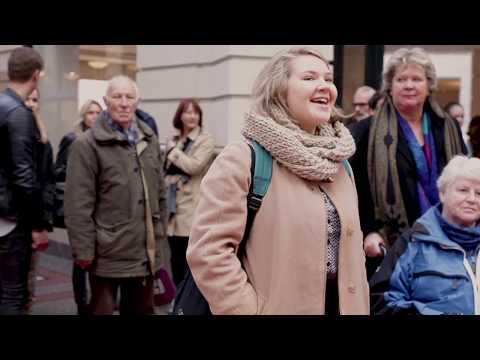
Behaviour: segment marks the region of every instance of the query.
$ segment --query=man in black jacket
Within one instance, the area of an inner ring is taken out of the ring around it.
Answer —
[[[22,47],[14,50],[8,61],[9,84],[6,90],[0,93],[0,314],[23,314],[25,305],[28,300],[28,273],[30,265],[32,249],[43,250],[48,246],[48,231],[51,227],[47,220],[43,196],[41,156],[42,152],[39,147],[38,136],[39,132],[34,119],[32,111],[25,106],[24,101],[37,86],[43,66],[43,59],[33,48]]]

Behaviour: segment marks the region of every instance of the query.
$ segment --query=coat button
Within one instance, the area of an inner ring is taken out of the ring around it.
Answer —
[[[143,199],[140,199],[138,202],[138,204],[141,204],[139,205],[143,204]]]
[[[353,235],[353,230],[350,228],[348,228],[347,231],[347,236],[350,237]]]
[[[138,172],[139,168],[138,170],[138,167],[135,167],[134,170],[134,172]]]
[[[349,286],[348,287],[348,291],[353,294],[356,292],[356,287],[352,285],[351,285]]]

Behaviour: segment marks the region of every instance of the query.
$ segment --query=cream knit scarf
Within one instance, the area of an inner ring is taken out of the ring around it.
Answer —
[[[251,112],[246,114],[246,123],[241,133],[247,138],[255,141],[264,147],[272,156],[276,160],[298,176],[311,181],[331,182],[338,171],[341,162],[355,153],[355,143],[349,131],[340,121],[331,120],[320,127],[315,135],[307,133],[290,119],[279,111],[273,112],[275,118],[264,117]]]

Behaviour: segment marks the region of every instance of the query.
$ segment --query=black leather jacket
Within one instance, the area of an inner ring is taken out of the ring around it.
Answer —
[[[42,143],[38,141],[39,134],[32,111],[25,106],[22,98],[10,88],[0,93],[0,217],[12,218],[27,227],[38,230],[46,229],[51,230],[50,222],[53,205],[53,165],[51,145]]]

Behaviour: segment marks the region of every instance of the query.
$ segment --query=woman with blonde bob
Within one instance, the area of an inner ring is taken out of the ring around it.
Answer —
[[[355,185],[346,161],[355,151],[355,144],[349,132],[335,116],[335,104],[337,93],[329,63],[317,50],[308,48],[294,48],[277,53],[265,66],[254,84],[252,109],[246,116],[242,132],[244,140],[227,146],[217,158],[202,182],[199,202],[194,217],[187,253],[187,260],[196,284],[206,299],[213,314],[233,314],[237,315],[260,314],[369,314],[369,302]],[[252,225],[250,235],[239,259],[237,253],[245,230],[247,215],[247,196],[251,182],[251,150],[248,144],[254,141],[259,144],[272,156],[273,166],[270,185]]]
[[[399,258],[390,279],[388,291],[384,295],[385,308],[378,313],[387,314],[398,314],[403,313],[429,315],[455,314],[480,315],[480,302],[478,290],[478,280],[480,240],[480,159],[456,156],[447,164],[437,182],[440,196],[440,203],[430,209],[413,225],[412,229],[403,234],[404,242],[408,244],[405,251]]]

